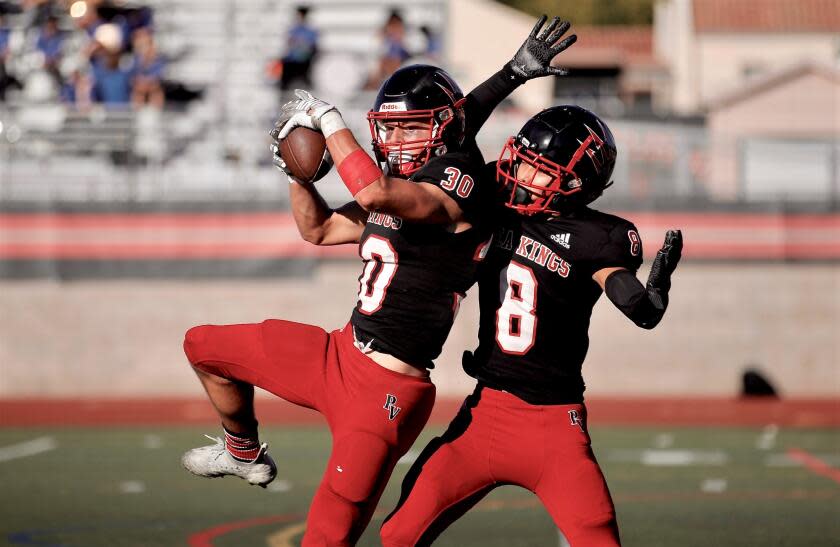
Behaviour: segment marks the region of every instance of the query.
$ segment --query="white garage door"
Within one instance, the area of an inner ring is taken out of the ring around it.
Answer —
[[[833,193],[837,193],[840,182],[840,170],[838,166],[840,154],[840,144],[833,142],[813,142],[770,140],[749,140],[744,142],[742,161],[742,178],[745,198],[749,200],[767,200],[808,201],[829,199]]]

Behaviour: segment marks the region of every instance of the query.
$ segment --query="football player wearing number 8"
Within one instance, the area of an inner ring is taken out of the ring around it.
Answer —
[[[610,130],[596,115],[576,106],[559,106],[543,111],[529,120],[518,134],[507,142],[501,157],[493,167],[508,209],[479,275],[480,320],[479,346],[474,355],[465,352],[464,368],[479,381],[476,390],[468,398],[444,435],[431,441],[406,476],[401,502],[380,531],[385,547],[428,545],[449,525],[493,489],[507,483],[527,488],[537,495],[573,547],[600,547],[620,545],[615,512],[604,478],[591,449],[583,400],[584,384],[580,370],[588,347],[588,331],[591,312],[602,291],[625,315],[642,328],[654,328],[667,308],[670,278],[680,258],[682,243],[680,231],[669,231],[653,265],[646,287],[634,276],[642,261],[641,241],[634,225],[621,218],[596,211],[587,206],[609,186],[617,150]]]
[[[423,64],[400,69],[383,84],[369,117],[375,153],[384,171],[365,152],[345,126],[338,109],[301,90],[297,100],[285,104],[274,131],[275,145],[295,127],[304,126],[321,131],[340,175],[355,200],[335,210],[329,208],[313,185],[289,178],[293,216],[304,239],[319,245],[358,243],[364,266],[359,282],[358,301],[347,326],[329,333],[319,327],[272,319],[259,324],[197,327],[186,333],[185,350],[221,418],[226,441],[187,452],[182,461],[191,472],[204,476],[236,475],[263,486],[272,480],[277,472],[258,439],[252,387],[257,385],[291,402],[317,410],[326,416],[334,441],[327,469],[310,507],[302,545],[353,545],[366,527],[397,460],[408,450],[425,424],[436,394],[428,373],[449,332],[461,298],[474,281],[477,268],[488,246],[495,190],[492,180],[479,180],[485,164],[473,138],[497,104],[525,80],[563,72],[549,65],[552,58],[574,42],[574,36],[560,40],[570,25],[554,19],[545,29],[543,17],[509,64],[465,97],[446,71]],[[274,160],[285,171],[281,156]]]

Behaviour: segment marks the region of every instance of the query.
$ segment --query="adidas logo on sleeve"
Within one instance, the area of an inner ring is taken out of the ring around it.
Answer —
[[[569,249],[570,247],[570,233],[564,233],[562,234],[555,234],[551,236],[551,239],[556,242],[564,248]]]

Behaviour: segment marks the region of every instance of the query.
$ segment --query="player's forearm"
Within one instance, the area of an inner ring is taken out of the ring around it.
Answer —
[[[291,183],[290,188],[290,199],[293,216],[300,234],[305,241],[318,245],[324,244],[325,238],[327,237],[329,220],[334,212],[311,184]]]
[[[338,166],[342,163],[354,152],[358,150],[364,151],[361,146],[356,140],[352,132],[348,129],[344,128],[332,134],[326,138],[326,144],[335,165]]]
[[[405,179],[384,177],[381,180],[365,189],[356,196],[357,201],[366,210],[389,214],[407,221],[430,224],[450,224],[460,220],[460,210],[455,206],[449,208],[444,200],[448,199],[442,191],[437,192],[427,184],[412,182]]]
[[[405,188],[400,191],[400,181],[407,182],[401,179],[392,179],[386,176],[367,153],[363,150],[349,130],[345,129],[337,132],[327,138],[327,146],[338,170],[340,176],[355,200],[365,211],[376,211],[404,217],[412,215],[422,219],[432,211],[418,210],[417,193]]]
[[[472,90],[467,96],[465,106],[465,117],[467,121],[467,136],[475,136],[497,106],[517,88],[521,85],[524,81],[513,72],[507,63],[503,68]]]
[[[652,329],[661,321],[667,308],[668,302],[668,289],[649,286],[645,287],[629,270],[617,270],[608,276],[605,283],[605,293],[612,303],[639,327],[647,329]]]

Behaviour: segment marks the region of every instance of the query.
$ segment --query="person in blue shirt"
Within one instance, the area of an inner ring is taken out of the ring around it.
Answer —
[[[431,60],[440,60],[442,53],[442,46],[440,37],[427,25],[422,25],[420,30],[426,41],[425,50],[423,55]]]
[[[392,9],[389,14],[381,30],[381,43],[379,57],[376,67],[369,77],[365,87],[370,90],[378,88],[383,81],[401,67],[405,61],[409,59],[411,55],[404,43],[406,30],[403,18],[398,10]]]
[[[92,79],[91,100],[109,106],[118,106],[127,104],[131,99],[132,77],[132,72],[120,66],[120,52],[104,52],[97,55],[91,62],[91,73]]]
[[[9,48],[10,30],[4,26],[4,14],[0,11],[0,64],[3,64],[6,60],[9,54]]]
[[[54,79],[59,87],[62,85],[62,78],[59,69],[59,64],[61,60],[62,54],[63,41],[64,37],[58,26],[58,18],[53,15],[49,15],[40,29],[35,48],[43,54],[43,67]]]
[[[20,88],[20,83],[7,72],[6,66],[11,56],[9,44],[11,31],[4,24],[4,14],[0,11],[0,101],[5,101],[5,96],[6,90],[10,87],[15,87]]]
[[[58,19],[54,16],[49,16],[41,29],[36,43],[36,47],[44,56],[44,63],[46,67],[55,67],[60,60],[62,51],[63,36],[58,27]]]
[[[287,34],[286,52],[282,58],[282,73],[280,81],[281,90],[292,89],[296,87],[311,87],[310,75],[313,61],[318,51],[318,32],[308,23],[307,19],[310,9],[307,5],[296,7],[297,21],[289,30]]]
[[[152,32],[147,28],[142,28],[135,31],[133,39],[134,59],[132,70],[132,80],[133,86],[131,99],[132,105],[139,106],[148,104],[160,109],[164,104],[164,93],[162,85],[163,74],[166,64],[162,56],[158,55]]]

